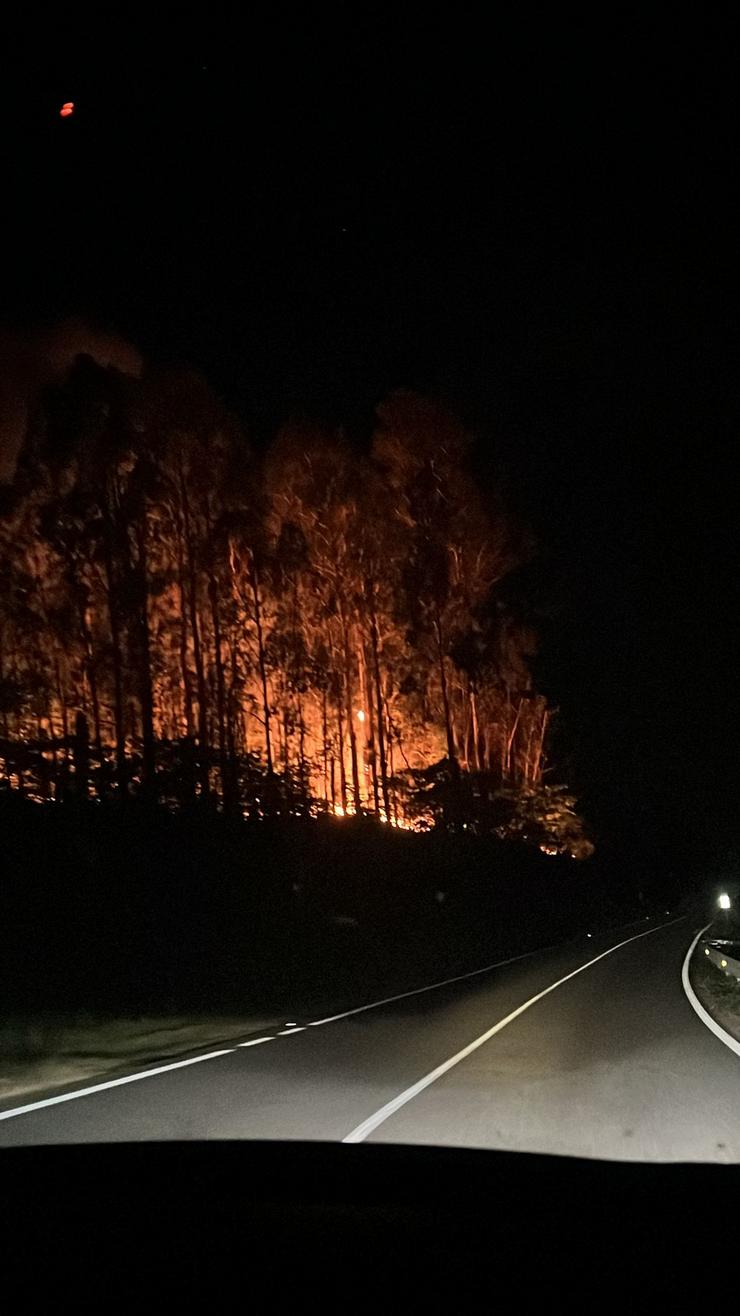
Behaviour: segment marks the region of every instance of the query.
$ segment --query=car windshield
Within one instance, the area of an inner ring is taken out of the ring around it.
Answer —
[[[0,321],[0,1145],[232,1138],[463,1146],[634,1161],[740,1161],[740,939],[737,822],[736,506],[729,477],[736,396],[728,273],[736,256],[728,206],[733,121],[724,41],[620,26],[609,35],[508,16],[487,36],[462,14],[441,23],[311,14],[253,20],[245,32],[183,17],[160,49],[116,21],[13,52],[5,81],[3,294]]]

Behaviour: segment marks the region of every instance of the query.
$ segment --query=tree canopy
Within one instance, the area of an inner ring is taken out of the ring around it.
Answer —
[[[527,556],[526,538],[501,505],[476,487],[468,467],[469,438],[460,422],[435,400],[401,390],[382,401],[369,450],[358,452],[341,433],[301,419],[286,424],[258,459],[239,425],[199,377],[183,372],[145,372],[139,380],[80,356],[64,381],[48,389],[30,423],[12,483],[3,487],[0,521],[0,759],[4,787],[44,800],[143,796],[183,809],[199,801],[255,818],[273,814],[366,814],[393,826],[467,828],[528,840],[550,853],[590,853],[571,795],[549,780],[548,733],[554,712],[534,687],[529,663],[537,643],[532,627],[508,609],[499,586]]]

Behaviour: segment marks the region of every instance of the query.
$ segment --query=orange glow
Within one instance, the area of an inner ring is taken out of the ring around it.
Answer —
[[[67,102],[62,105],[60,112],[60,117],[68,117],[73,114],[74,110],[74,102]]]

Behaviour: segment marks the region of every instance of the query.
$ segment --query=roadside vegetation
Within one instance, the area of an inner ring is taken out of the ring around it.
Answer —
[[[727,943],[728,931],[725,927],[721,933],[711,929],[698,945],[691,968],[692,985],[701,1003],[708,1012],[731,1036],[740,1042],[740,982],[735,974],[730,971],[732,962],[740,960],[740,930],[733,928],[729,935],[738,939],[732,943]],[[713,946],[713,935],[723,939],[719,962],[715,954],[705,955],[702,951]],[[722,968],[722,958],[728,958],[728,968]]]

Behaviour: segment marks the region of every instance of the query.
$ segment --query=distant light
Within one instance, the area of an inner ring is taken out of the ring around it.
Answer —
[[[589,932],[585,935],[589,938],[593,937],[591,936],[593,935]]]
[[[722,893],[719,897],[719,907],[724,910],[730,909],[731,905],[731,901],[729,895],[726,893]]]
[[[727,966],[727,961],[726,959],[722,959],[720,963],[721,963],[721,967],[726,968]]]
[[[65,102],[62,106],[60,110],[60,117],[68,117],[72,115],[74,111],[74,102]]]
[[[710,952],[709,948],[705,948],[705,955],[709,956]]]
[[[357,716],[358,720],[362,723],[366,721],[366,715],[364,710],[357,710]]]

